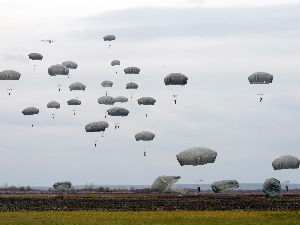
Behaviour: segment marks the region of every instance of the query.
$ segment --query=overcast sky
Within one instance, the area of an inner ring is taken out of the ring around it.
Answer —
[[[0,71],[11,68],[22,73],[20,81],[0,81],[0,110],[0,184],[42,186],[49,186],[58,181],[70,180],[75,185],[90,183],[101,185],[112,184],[151,184],[158,175],[179,175],[183,178],[177,183],[195,183],[197,179],[203,179],[205,183],[226,179],[235,179],[241,183],[262,183],[266,178],[274,177],[282,181],[289,180],[294,183],[299,183],[300,175],[299,170],[274,171],[271,164],[275,158],[287,154],[299,157],[300,138],[299,47],[299,2],[292,0],[239,1],[235,0],[169,0],[139,1],[135,0],[93,1],[1,1],[0,30]],[[130,112],[128,117],[120,120],[120,129],[114,130],[114,118],[104,118],[105,107],[97,103],[97,98],[106,94],[100,83],[105,80],[111,80],[115,84],[107,94],[114,96],[123,95],[129,97],[130,93],[125,89],[126,82],[133,81],[140,85],[130,101],[124,105]],[[218,156],[214,164],[180,167],[175,155],[189,147],[205,146],[218,152]],[[48,75],[47,67],[71,59],[79,65],[77,69],[70,71],[70,78],[58,80]],[[106,120],[110,125],[98,142],[98,147],[94,149],[95,134],[86,133],[84,127],[88,122]],[[171,72],[180,72],[189,77],[187,86],[175,88],[166,87],[162,79]],[[275,75],[271,85],[250,85],[246,77],[257,71],[264,71]],[[144,129],[156,133],[155,141],[148,143],[135,142],[134,135]],[[32,118],[22,116],[21,110],[29,106],[40,108],[40,113],[33,120],[35,127],[31,127]],[[144,107],[137,105],[137,98],[152,95],[157,101],[154,107]],[[85,93],[69,92],[68,85],[77,81],[88,85]],[[78,96],[83,104],[77,107],[77,115],[73,116],[72,108],[65,101]],[[140,75],[126,76],[122,70],[129,66],[138,66],[141,70]],[[62,107],[55,111],[55,119],[50,118],[53,112],[46,107],[47,103],[53,100],[60,102]],[[44,57],[41,62],[32,62],[27,55],[32,52],[40,52]],[[114,34],[117,38],[110,49],[102,37],[107,34]],[[114,59],[119,59],[122,65],[114,68],[109,63]],[[51,38],[57,41],[47,45],[39,40]],[[171,94],[178,94],[178,105],[173,103]],[[263,103],[259,102],[257,94],[264,92]],[[8,97],[7,88],[13,88],[12,95]],[[57,85],[63,83],[62,91],[58,92]],[[144,147],[148,152],[148,157],[143,156]]]

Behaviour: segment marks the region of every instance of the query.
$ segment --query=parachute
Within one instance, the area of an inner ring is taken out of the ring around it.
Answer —
[[[121,65],[120,64],[120,60],[114,60],[111,62],[111,66]]]
[[[250,84],[268,84],[272,83],[273,79],[273,75],[270,74],[265,72],[256,72],[254,73],[248,77],[248,80]],[[261,88],[258,94],[260,102],[262,102],[262,97],[264,93],[263,94]]]
[[[3,70],[5,71],[1,71],[0,74],[0,80],[19,80],[21,75],[19,72],[12,70]]]
[[[138,67],[128,67],[124,69],[125,74],[139,74],[140,70]]]
[[[60,103],[59,103],[56,101],[51,101],[47,104],[47,108],[54,109],[59,109],[60,107]],[[54,115],[56,114],[52,113],[52,117],[54,120]]]
[[[59,92],[61,89],[61,88],[63,80],[59,80],[62,78],[64,78],[64,76],[61,77],[56,75],[68,75],[69,73],[69,69],[63,65],[57,64],[56,65],[52,65],[52,66],[48,68],[48,74],[51,76],[55,77],[56,81],[57,79],[58,84],[57,84],[59,88]]]
[[[274,170],[291,169],[297,169],[299,168],[300,160],[297,158],[293,156],[289,155],[285,155],[275,159],[272,163],[272,165]]]
[[[146,105],[146,106],[150,105],[150,106],[155,104],[156,100],[154,98],[150,97],[143,97],[137,100],[139,105]],[[148,117],[148,115],[146,112],[146,117]]]
[[[139,141],[148,142],[153,140],[155,136],[155,134],[151,132],[147,131],[144,131],[137,133],[135,136],[136,141]],[[146,146],[143,145],[144,151],[144,156],[146,156]]]
[[[71,84],[69,87],[70,91],[76,90],[80,90],[84,91],[86,87],[85,85],[79,82],[78,82]]]
[[[101,84],[102,87],[107,88],[111,88],[113,86],[113,82],[111,81],[103,81]],[[108,91],[109,90],[106,90],[106,96]]]
[[[120,65],[120,60],[114,60],[111,62],[111,66],[115,66]],[[116,74],[119,72],[115,71]]]
[[[39,53],[31,53],[28,55],[29,59],[34,60],[42,60],[43,59],[43,55],[42,55]]]
[[[117,117],[115,120],[115,129],[119,128],[120,124],[118,117],[119,117],[123,118],[122,117],[128,116],[129,112],[126,108],[116,107],[114,107],[108,110],[107,111],[108,115],[112,116],[113,117]]]
[[[172,187],[172,185],[176,183],[181,177],[179,176],[158,176],[160,177],[156,178],[151,187],[151,190],[154,191],[161,193],[165,192],[167,190]]]
[[[220,180],[222,181],[217,181],[212,183],[211,187],[214,192],[216,193],[220,193],[232,190],[239,187],[239,183],[235,180]]]
[[[129,111],[125,108],[117,107],[113,107],[115,108],[112,108],[108,110],[107,109],[108,115],[113,116],[119,116],[123,117],[128,115],[129,113]]]
[[[68,68],[69,69],[76,69],[78,66],[75,62],[71,61],[65,61],[61,63],[63,64],[62,65]]]
[[[209,163],[214,163],[215,160],[218,153],[210,149],[202,147],[195,147],[193,148],[187,149],[183,151],[176,155],[176,157],[178,161],[181,166],[188,165],[194,165],[192,166],[203,165]]]
[[[26,108],[22,111],[23,115],[34,115],[39,113],[39,109],[38,109],[35,107],[29,107],[27,108]]]
[[[71,106],[76,106],[81,105],[81,101],[77,99],[71,99],[67,101],[67,104]],[[74,117],[76,115],[76,111],[74,108],[73,111]]]
[[[71,188],[72,184],[70,181],[66,181],[64,182],[57,182],[53,184],[53,188],[56,190],[66,190]]]
[[[117,101],[114,100],[116,99],[110,96],[103,96],[99,98],[98,97],[98,102],[99,104],[110,105],[115,105],[113,104]]]
[[[130,98],[132,98],[134,93],[137,88],[138,90],[138,84],[134,83],[135,82],[131,82],[126,84],[126,89],[129,90],[130,94]]]
[[[270,179],[266,179],[263,186],[263,192],[269,197],[281,197],[281,188],[280,181],[274,178],[268,178]]]
[[[138,85],[136,83],[132,82],[126,84],[126,89],[138,89]]]
[[[98,102],[99,104],[110,105],[114,105],[116,101],[115,102],[115,98],[105,95],[107,96],[103,96],[99,98],[98,97]],[[107,117],[106,112],[107,114],[107,108],[105,108],[105,118]]]
[[[48,68],[48,73],[50,76],[63,75],[68,75],[69,73],[69,69],[65,66],[64,65],[56,64],[57,65],[52,65],[52,66]]]
[[[273,79],[273,75],[270,74],[265,72],[256,72],[254,73],[248,77],[248,79],[251,85],[252,84],[267,84],[272,83]]]
[[[26,108],[22,111],[22,112],[24,116],[33,116],[37,114],[39,114],[39,109],[35,107],[28,107]],[[32,128],[34,125],[32,121],[32,123]]]
[[[124,103],[128,101],[128,98],[123,96],[117,96],[119,97],[115,97],[115,102],[117,102]]]
[[[113,35],[107,35],[103,37],[103,40],[106,41],[112,41],[116,39],[117,38]]]
[[[86,132],[100,132],[102,133],[101,135],[103,138],[103,131],[104,133],[105,129],[109,127],[108,123],[104,121],[99,121],[97,122],[92,122],[86,125],[85,128]],[[94,142],[95,147],[97,147],[97,143],[98,139],[97,138],[94,140],[95,144]]]
[[[154,133],[147,131],[144,131],[137,133],[135,136],[136,141],[150,141],[154,139],[155,135]]]
[[[10,81],[19,80],[21,75],[20,73],[14,70],[5,70],[0,72],[0,80],[8,80]],[[12,87],[8,86],[6,86],[6,90],[8,91],[8,95],[11,95],[11,91],[13,90]],[[9,81],[10,85],[12,84]]]
[[[110,42],[116,39],[117,38],[113,35],[107,35],[103,37],[104,42],[105,41],[109,41]],[[111,44],[109,44],[109,49],[111,46]]]
[[[170,86],[183,86],[187,84],[187,82],[188,78],[183,74],[179,73],[172,73],[168,75],[164,78],[164,81],[165,85]],[[173,96],[175,104],[177,103],[177,99],[178,95],[177,94],[173,94]]]
[[[112,87],[113,86],[113,82],[111,81],[103,81],[101,84],[102,87]]]

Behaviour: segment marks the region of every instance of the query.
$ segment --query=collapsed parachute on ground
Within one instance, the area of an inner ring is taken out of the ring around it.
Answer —
[[[153,183],[150,190],[162,193],[166,191],[167,190],[172,187],[172,185],[176,183],[181,177],[179,176],[159,176]]]
[[[78,67],[77,63],[76,63],[72,61],[65,61],[61,63],[63,64],[62,65],[70,69],[76,69]]]
[[[270,74],[265,72],[256,72],[254,73],[248,77],[248,79],[251,85],[252,84],[267,84],[272,83],[273,79],[273,75]]]
[[[110,105],[115,105],[113,104],[117,101],[114,100],[116,99],[110,96],[103,96],[99,98],[98,97],[98,102],[99,104]]]
[[[289,155],[285,155],[275,159],[272,163],[272,167],[273,165],[274,170],[289,169],[297,169],[299,168],[300,160],[297,158],[293,156]]]
[[[103,81],[101,84],[102,87],[112,87],[113,86],[113,82],[111,81]]]
[[[57,65],[52,65],[52,66],[48,68],[48,73],[50,76],[63,75],[68,75],[69,73],[69,69],[63,65],[59,64],[55,64]]]
[[[117,96],[119,97],[115,97],[115,102],[117,102],[124,103],[128,101],[128,98],[124,96]]]
[[[51,101],[47,104],[47,108],[52,108],[59,109],[60,107],[60,103],[59,103],[56,101]]]
[[[155,135],[154,133],[147,131],[144,131],[137,133],[135,136],[136,141],[150,141],[154,139]]]
[[[120,60],[114,60],[111,62],[111,66],[121,65],[120,64]]]
[[[212,183],[211,187],[214,192],[216,193],[220,193],[228,191],[235,189],[239,187],[239,183],[235,180],[220,180],[222,181],[217,181]]]
[[[156,101],[154,98],[150,97],[143,97],[137,100],[139,105],[154,105]]]
[[[168,75],[164,78],[164,81],[165,85],[182,85],[182,86],[187,84],[187,82],[188,78],[184,75],[180,73],[172,73]]]
[[[81,105],[81,101],[77,99],[71,99],[67,101],[67,104],[70,105]]]
[[[12,70],[3,70],[5,71],[1,71],[0,74],[0,80],[19,80],[21,75],[19,72]]]
[[[270,179],[266,179],[263,186],[263,191],[267,196],[272,197],[281,197],[281,188],[280,181],[274,178],[268,178]]]
[[[105,129],[109,127],[108,123],[104,121],[99,121],[97,122],[92,122],[86,125],[85,128],[86,132],[98,132],[105,131]]]
[[[43,55],[42,55],[39,53],[31,53],[28,55],[29,59],[34,60],[42,60],[43,59]]]
[[[195,147],[193,148],[187,149],[183,151],[176,155],[176,157],[178,161],[181,166],[188,165],[194,165],[192,166],[203,165],[209,163],[214,163],[215,160],[218,153],[210,149],[202,147]]]
[[[112,41],[116,39],[117,38],[113,35],[107,35],[103,37],[103,40],[106,41]]]
[[[72,184],[70,181],[66,181],[64,182],[57,182],[53,184],[53,188],[56,190],[66,190],[71,188]]]
[[[139,74],[140,70],[138,67],[128,67],[124,69],[125,74]]]
[[[126,84],[126,89],[138,89],[138,85],[136,83],[132,82]]]
[[[129,113],[129,111],[125,108],[117,107],[113,107],[115,108],[112,108],[108,110],[107,109],[108,115],[113,116],[121,116],[123,117],[128,115]]]
[[[30,107],[26,108],[22,111],[23,115],[34,115],[39,113],[39,109],[35,107]]]
[[[76,82],[72,84],[69,86],[70,91],[79,90],[80,90],[84,91],[86,87],[85,85],[79,82]]]

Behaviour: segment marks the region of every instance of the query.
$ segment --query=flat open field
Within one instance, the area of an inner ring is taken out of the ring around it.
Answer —
[[[145,212],[99,212],[91,211],[85,212],[81,211],[67,212],[59,212],[47,211],[45,212],[10,212],[0,213],[0,217],[1,225],[10,225],[14,224],[27,225],[55,225],[59,224],[70,225],[107,225],[128,225],[126,224],[135,225],[151,224],[156,225],[166,225],[170,224],[175,225],[205,225],[216,225],[220,224],[224,225],[228,224],[245,225],[252,225],[256,224],[267,225],[296,225],[300,223],[300,216],[299,212],[289,211],[277,211],[273,212],[267,211],[215,211],[183,211],[161,212],[155,212],[151,211]]]
[[[214,211],[242,210],[247,211],[300,211],[300,194],[285,194],[280,198],[269,198],[262,194],[211,194],[189,195],[155,194],[132,194],[128,193],[100,194],[78,194],[55,195],[53,194],[24,194],[18,195],[14,194],[4,195],[0,195],[0,211],[4,212],[15,211],[103,211],[176,211],[180,210],[197,211],[209,210]]]

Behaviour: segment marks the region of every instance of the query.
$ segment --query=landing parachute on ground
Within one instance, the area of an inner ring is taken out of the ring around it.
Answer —
[[[72,183],[70,181],[67,181],[63,182],[57,182],[53,184],[53,188],[56,190],[66,190],[71,188],[72,187]]]
[[[266,179],[263,186],[263,191],[267,196],[272,197],[281,197],[281,186],[280,181],[274,178],[268,178],[270,179]]]
[[[239,183],[235,180],[220,180],[222,181],[217,181],[212,183],[211,187],[214,192],[216,193],[220,193],[228,191],[230,191],[239,187]]]
[[[170,188],[172,187],[172,185],[176,183],[181,177],[179,176],[158,176],[160,177],[156,178],[151,187],[151,190],[154,191],[161,193],[165,192],[166,191]]]

